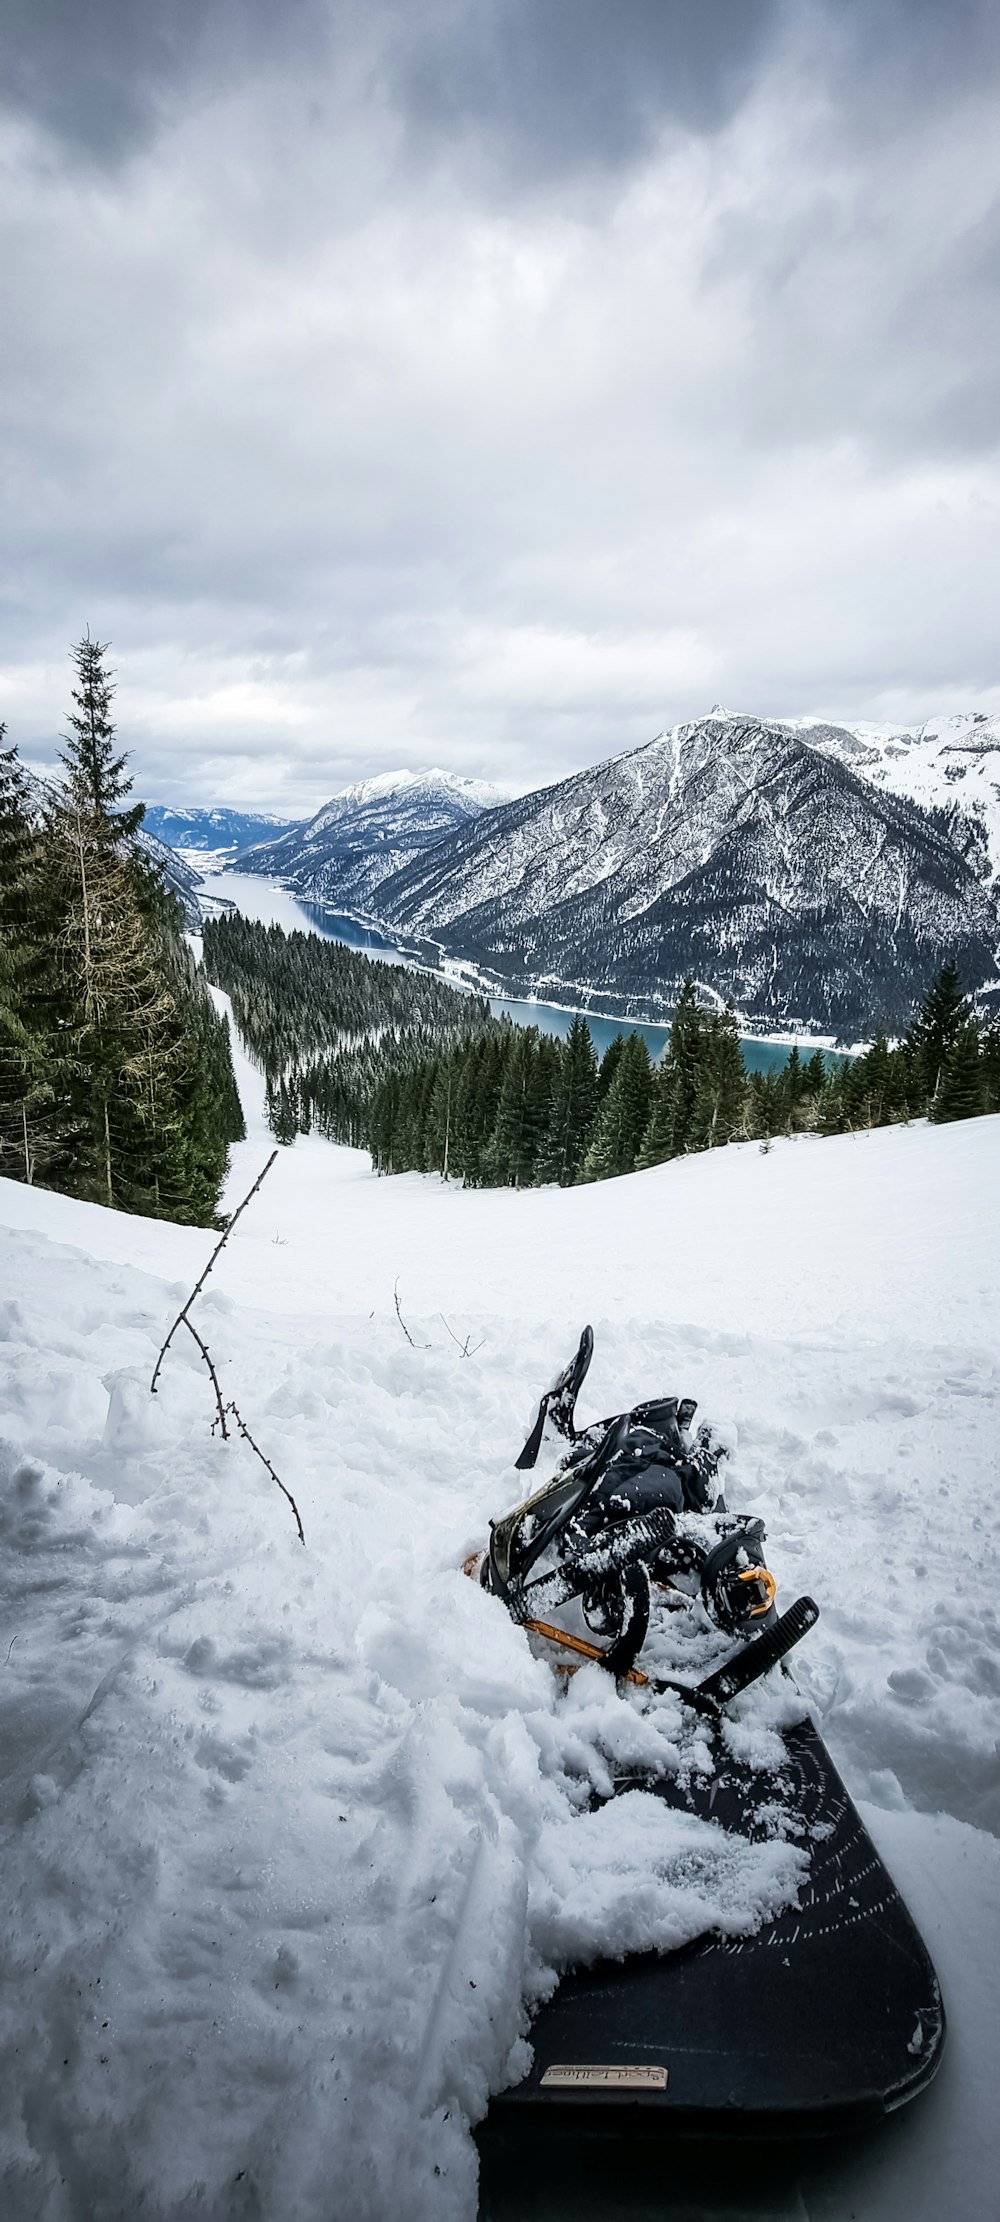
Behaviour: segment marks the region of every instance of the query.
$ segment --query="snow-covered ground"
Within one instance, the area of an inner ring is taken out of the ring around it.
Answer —
[[[512,1466],[534,1398],[591,1318],[598,1337],[585,1414],[612,1411],[653,1390],[686,1391],[740,1432],[729,1498],[765,1517],[783,1602],[808,1589],[824,1609],[796,1672],[939,1963],[952,2030],[935,2088],[882,2134],[718,2212],[918,2221],[989,2213],[1000,2159],[996,2112],[1000,1648],[996,1551],[1000,1369],[1000,1118],[960,1126],[738,1148],[573,1193],[467,1194],[415,1176],[377,1182],[362,1156],[311,1139],[282,1154],[221,1258],[195,1311],[224,1385],[302,1511],[304,1551],[287,1504],[247,1445],[212,1437],[212,1391],[193,1340],[177,1337],[152,1400],[147,1381],[166,1328],[208,1256],[212,1238],[0,1183],[0,1434],[3,2093],[2,2212],[14,2222],[212,2221],[216,2222],[470,2221],[477,2208],[471,2121],[524,2060],[525,2006],[573,1956],[693,1935],[709,1919],[746,1924],[795,1890],[800,1854],[783,1842],[735,1851],[706,1830],[692,1863],[689,1828],[652,1799],[590,1814],[587,1792],[622,1752],[666,1768],[699,1759],[676,1710],[621,1700],[595,1668],[562,1688],[495,1605],[459,1571],[488,1518],[521,1494]],[[268,1154],[257,1076],[240,1060],[250,1137],[234,1154],[229,1201],[235,1204]],[[763,1752],[777,1694],[758,1690],[738,1732]],[[537,2186],[504,2211],[561,2220],[563,2209]],[[666,2169],[657,2213],[716,2213],[673,2201]],[[694,1626],[673,1638],[700,1658],[712,1640]]]

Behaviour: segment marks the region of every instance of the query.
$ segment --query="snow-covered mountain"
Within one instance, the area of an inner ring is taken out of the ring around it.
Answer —
[[[865,723],[849,728],[809,720],[785,721],[789,731],[798,731],[809,744],[828,753],[880,788],[949,814],[955,839],[996,879],[1000,879],[1000,716],[966,712],[912,726]]]
[[[387,772],[347,787],[328,801],[310,821],[241,855],[240,869],[275,876],[305,896],[348,907],[369,908],[376,890],[388,876],[400,870],[425,849],[466,826],[507,799],[501,790],[484,782],[435,770]]]
[[[436,943],[508,990],[651,1013],[671,1007],[688,972],[757,1022],[804,1024],[849,1036],[874,1022],[893,1028],[905,1019],[935,964],[951,953],[974,983],[993,976],[1000,925],[981,847],[956,838],[945,811],[932,812],[857,773],[846,749],[781,723],[718,711],[543,791],[502,804],[455,831],[381,882],[373,908],[398,931]]]
[[[147,807],[144,823],[146,830],[157,839],[175,849],[211,852],[240,850],[253,843],[269,840],[293,826],[298,821],[264,812],[245,812],[227,807],[183,809],[154,805]]]

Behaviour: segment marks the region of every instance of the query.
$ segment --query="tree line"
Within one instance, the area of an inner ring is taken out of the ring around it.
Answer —
[[[74,677],[60,782],[41,791],[19,761],[16,748],[0,748],[0,1170],[2,1174],[124,1210],[200,1224],[214,1221],[230,1143],[245,1132],[231,1061],[228,1024],[217,1014],[183,931],[181,910],[152,861],[134,843],[145,805],[127,801],[132,785],[125,754],[115,753],[114,682],[105,660],[107,647],[88,633],[71,650]]]
[[[574,1016],[565,1040],[491,1016],[487,1004],[426,973],[372,959],[328,940],[227,914],[205,926],[205,958],[210,977],[229,992],[242,1035],[265,1072],[269,1124],[282,1144],[314,1129],[333,1141],[369,1149],[376,1171],[436,1171],[472,1186],[528,1186],[604,1179],[737,1140],[769,1141],[785,1133],[831,1134],[919,1117],[942,1121],[1000,1107],[1000,1027],[975,1012],[952,964],[942,966],[900,1043],[878,1036],[864,1055],[850,1060],[792,1049],[783,1067],[762,1073],[746,1071],[734,1010],[706,1006],[689,980],[680,994],[664,1058],[654,1066],[642,1035],[619,1033],[599,1062],[585,1018]]]
[[[794,1047],[783,1067],[764,1073],[745,1070],[734,1011],[705,1008],[689,980],[679,997],[665,1054],[654,1067],[642,1035],[617,1035],[599,1064],[585,1020],[576,1016],[564,1041],[503,1021],[484,1028],[476,1041],[443,1051],[384,1079],[372,1098],[366,1138],[379,1172],[438,1171],[473,1185],[571,1184],[608,1178],[740,1139],[767,1142],[782,1134],[813,1132],[829,1135],[921,1117],[940,1123],[1000,1108],[1000,1023],[983,1020],[964,993],[954,965],[945,964],[929,988],[903,1040],[893,1047],[880,1035],[863,1056],[829,1061],[820,1049],[804,1059]]]
[[[235,1019],[248,1049],[265,1072],[268,1124],[281,1143],[314,1129],[329,1139],[357,1147],[368,1147],[373,1099],[388,1080],[422,1068],[442,1052],[462,1054],[492,1023],[486,999],[470,996],[430,973],[386,963],[309,932],[264,925],[234,912],[206,921],[203,946],[207,976],[230,996]]]

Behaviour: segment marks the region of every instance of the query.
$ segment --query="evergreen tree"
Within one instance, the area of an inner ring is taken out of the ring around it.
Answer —
[[[658,1068],[651,1096],[650,1116],[641,1141],[638,1160],[641,1169],[683,1154],[691,1145],[695,1108],[703,1051],[704,1018],[698,1004],[694,982],[689,978],[684,984],[674,1014],[668,1046]]]
[[[73,1139],[73,1121],[60,1088],[58,1023],[62,1014],[55,962],[55,922],[51,912],[48,877],[26,777],[14,749],[0,750],[0,1170],[31,1185],[35,1179],[49,1180],[66,1163]]]
[[[984,1092],[984,1109],[991,1112],[1000,1110],[1000,1019],[984,1030],[981,1039],[981,1073]]]
[[[71,651],[77,682],[71,692],[73,708],[68,714],[67,748],[59,757],[68,774],[68,786],[73,801],[85,811],[92,824],[93,837],[120,846],[136,831],[145,813],[141,803],[122,809],[118,808],[134,784],[127,772],[127,753],[114,756],[115,727],[110,714],[115,691],[113,676],[103,665],[108,644],[92,640],[88,629]]]
[[[577,1178],[586,1152],[597,1105],[598,1083],[597,1061],[589,1028],[581,1014],[575,1014],[563,1047],[555,1084],[548,1130],[540,1155],[537,1176],[539,1182],[556,1182],[562,1186],[572,1185]]]
[[[613,1177],[633,1170],[648,1122],[653,1085],[653,1075],[647,1046],[643,1037],[632,1032],[625,1042],[609,1089],[597,1114],[591,1139],[579,1177],[583,1181]]]
[[[931,1122],[942,1123],[977,1116],[985,1110],[987,1099],[978,1025],[969,1019],[952,1041],[943,1060],[929,1111]]]
[[[72,652],[77,677],[63,761],[68,780],[46,816],[42,834],[48,878],[58,910],[57,944],[66,1005],[61,1041],[61,1067],[79,1135],[70,1182],[75,1191],[111,1206],[201,1223],[212,1218],[236,1117],[227,1032],[201,1007],[205,995],[180,936],[178,908],[153,869],[135,853],[134,836],[144,806],[120,807],[131,788],[124,755],[115,755],[110,711],[114,690],[101,645],[87,634]],[[228,1067],[221,1098],[212,1080]]]
[[[531,1186],[548,1116],[550,1070],[540,1052],[538,1028],[517,1028],[505,1064],[494,1128],[484,1155],[484,1169],[491,1184],[521,1187]]]
[[[906,1037],[906,1042],[915,1062],[925,1109],[930,1113],[938,1090],[946,1061],[957,1044],[969,1017],[968,999],[962,988],[957,968],[950,960],[943,964],[924,998],[917,1016]]]
[[[703,1014],[699,1052],[695,1067],[695,1087],[688,1132],[688,1148],[698,1150],[725,1145],[742,1130],[746,1092],[746,1074],[734,1012],[730,1006],[724,1013]]]
[[[597,1108],[603,1103],[613,1082],[624,1051],[626,1036],[619,1031],[613,1038],[601,1060],[598,1073],[597,1088]]]

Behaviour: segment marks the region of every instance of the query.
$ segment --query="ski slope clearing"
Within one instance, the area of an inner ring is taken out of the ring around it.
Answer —
[[[722,2213],[893,2218],[988,2213],[996,2178],[994,1957],[1000,1928],[997,1531],[1000,1119],[731,1150],[582,1191],[466,1194],[417,1177],[377,1182],[361,1156],[312,1140],[282,1154],[199,1299],[196,1316],[230,1395],[301,1508],[307,1547],[266,1471],[243,1442],[212,1437],[212,1391],[193,1340],[177,1338],[153,1400],[147,1382],[166,1329],[209,1254],[211,1237],[0,1183],[0,1540],[2,1544],[3,2212],[15,2222],[173,2222],[177,2218],[472,2222],[478,2193],[470,2124],[525,2059],[528,2006],[570,1959],[752,1924],[794,1895],[807,1846],[733,1844],[640,1796],[591,1814],[589,1793],[626,1754],[662,1769],[699,1764],[698,1738],[678,1708],[619,1697],[596,1668],[562,1686],[460,1563],[522,1486],[512,1466],[535,1397],[591,1316],[598,1343],[580,1412],[584,1421],[659,1389],[688,1392],[739,1432],[729,1500],[764,1516],[782,1603],[808,1589],[824,1615],[799,1655],[799,1682],[937,1958],[952,2037],[938,2084],[881,2136]],[[765,1767],[788,1692],[761,1685],[743,1699],[733,1733]],[[232,1203],[266,1158],[258,1079],[242,1065],[251,1139],[233,1154]],[[694,1614],[657,1636],[690,1668],[718,1642]],[[522,2186],[519,2216],[561,2213]]]

